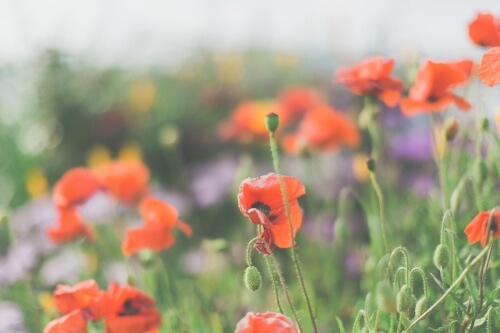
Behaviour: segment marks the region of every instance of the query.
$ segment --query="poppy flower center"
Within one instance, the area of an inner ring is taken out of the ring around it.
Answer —
[[[129,299],[127,299],[123,304],[123,310],[118,313],[118,316],[132,316],[138,314],[140,311],[139,307],[135,306],[133,300]]]
[[[269,206],[259,201],[257,201],[251,205],[251,208],[257,209],[262,212],[267,216],[269,217],[270,211],[271,210]]]
[[[437,102],[439,98],[434,96],[429,96],[428,98],[428,102],[432,103]]]
[[[493,231],[491,232],[496,233],[498,231],[498,227],[497,223],[493,222],[494,223],[491,223],[490,227],[490,231]]]

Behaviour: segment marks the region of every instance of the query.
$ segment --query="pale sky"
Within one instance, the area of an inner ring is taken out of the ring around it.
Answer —
[[[472,45],[467,36],[467,25],[479,11],[488,11],[500,16],[500,0],[323,0],[311,1],[289,0],[177,0],[0,0],[0,65],[32,59],[45,48],[56,48],[71,55],[84,57],[88,61],[106,65],[135,66],[167,65],[178,61],[202,48],[213,48],[225,51],[239,50],[257,47],[281,51],[334,55],[340,59],[361,58],[367,54],[378,53],[399,57],[418,52],[426,56],[444,60],[467,56],[479,61],[482,51]]]

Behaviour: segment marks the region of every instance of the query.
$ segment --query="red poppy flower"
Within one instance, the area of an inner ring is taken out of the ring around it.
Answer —
[[[55,226],[51,227],[47,230],[47,234],[52,241],[57,244],[67,242],[76,238],[84,237],[91,241],[95,240],[95,236],[91,229],[85,224],[79,215],[75,208],[67,208],[59,211],[60,216]]]
[[[173,233],[173,228],[177,227],[183,231],[187,236],[191,236],[191,227],[184,222],[178,220],[178,211],[172,206],[162,201],[151,197],[147,197],[141,201],[140,208],[141,215],[144,222],[143,226],[135,228],[128,228],[122,248],[123,253],[128,256],[137,252],[142,249],[149,249],[155,251],[161,251],[169,248],[176,242]]]
[[[234,333],[266,333],[270,332],[275,333],[298,333],[298,331],[292,320],[282,314],[269,312],[261,313],[257,313],[249,312],[238,322]]]
[[[87,333],[87,322],[84,311],[77,309],[59,318],[53,320],[48,323],[44,329],[44,333]]]
[[[249,142],[255,139],[259,140],[268,139],[268,131],[265,125],[265,117],[270,113],[274,113],[280,115],[280,122],[282,125],[286,123],[289,118],[281,105],[275,101],[269,100],[260,100],[256,101],[251,101],[242,103],[236,107],[232,114],[231,118],[220,126],[219,133],[222,139],[232,139],[236,138],[244,142]]]
[[[490,211],[483,211],[478,214],[466,227],[464,230],[470,244],[480,241],[480,244],[484,247],[486,244],[489,232],[487,230]],[[496,238],[500,237],[500,210],[496,210],[494,214],[492,223],[489,230],[494,232],[493,237]]]
[[[106,319],[106,333],[144,333],[156,329],[161,323],[161,317],[159,312],[157,311],[154,299],[141,291],[130,286],[121,286],[116,283],[112,283],[108,290],[110,298],[109,310]]]
[[[349,90],[354,93],[360,95],[375,95],[387,105],[392,107],[396,105],[399,99],[400,93],[399,93],[403,86],[400,80],[391,76],[394,65],[394,59],[385,60],[380,56],[369,58],[358,64],[350,68],[340,69],[335,76],[334,81],[341,84],[346,85]]]
[[[73,207],[83,203],[99,190],[101,189],[101,183],[90,170],[82,167],[81,167],[68,170],[59,181],[55,185],[53,193],[53,199],[55,206],[62,209],[63,208]]]
[[[301,152],[306,148],[316,151],[331,151],[336,150],[341,146],[356,147],[360,141],[360,135],[355,123],[339,111],[327,106],[321,106],[317,106],[309,110],[304,116],[296,133],[284,137],[282,142],[284,150],[289,153],[296,154]]]
[[[492,14],[488,13],[479,13],[474,21],[469,24],[469,36],[472,41],[476,44],[482,46],[489,47],[500,46],[500,18],[495,18]]]
[[[278,177],[274,172],[267,175],[254,178],[248,178],[243,181],[240,186],[238,196],[238,202],[241,213],[245,216],[249,218],[252,223],[262,225],[264,229],[263,235],[260,237],[264,239],[265,233],[269,233],[273,237],[266,236],[271,241],[270,246],[275,245],[281,248],[291,248],[294,244],[294,239],[291,238],[291,234],[288,219],[286,215]],[[282,176],[285,185],[290,211],[290,216],[293,228],[294,236],[302,223],[302,211],[296,199],[305,194],[305,187],[297,178],[286,176]]]
[[[144,195],[147,194],[148,188],[148,183],[150,175],[148,168],[142,163],[134,161],[117,161],[95,168],[94,173],[103,184],[105,189],[108,193],[122,202],[129,205],[133,204]]]
[[[494,47],[489,50],[484,54],[480,65],[479,72],[479,76],[483,83],[488,86],[492,86],[500,83],[500,47]]]
[[[95,321],[100,319],[105,315],[109,300],[106,292],[100,291],[97,283],[93,280],[87,280],[72,286],[62,285],[58,285],[53,293],[54,301],[57,307],[62,314],[67,314],[77,309],[85,309],[88,318]]]
[[[314,106],[320,104],[320,99],[318,95],[312,90],[308,88],[304,87],[290,87],[283,90],[279,95],[278,100],[281,105],[286,113],[291,117],[295,115],[305,111]]]
[[[401,102],[401,109],[404,115],[409,116],[421,113],[435,113],[443,110],[452,104],[456,104],[458,108],[465,110],[469,110],[471,106],[466,100],[452,92],[453,88],[466,83],[470,72],[468,74],[464,62],[456,63],[439,63],[427,61],[418,74],[414,85],[411,89],[407,98],[403,98]]]

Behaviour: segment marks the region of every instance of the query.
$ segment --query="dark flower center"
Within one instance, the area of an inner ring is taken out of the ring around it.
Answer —
[[[251,205],[251,208],[253,208],[257,209],[262,212],[267,216],[269,216],[270,211],[270,207],[267,205],[259,201],[257,201]]]
[[[494,220],[492,224],[491,222],[490,228],[490,232],[491,231],[494,233],[496,233],[498,229],[498,227],[497,222],[496,224]]]
[[[428,98],[428,102],[433,103],[438,101],[440,99],[437,97],[433,96],[429,96]]]
[[[132,299],[128,299],[123,303],[123,307],[122,311],[118,312],[118,316],[132,316],[137,314],[140,312],[140,308],[134,305],[134,301]]]

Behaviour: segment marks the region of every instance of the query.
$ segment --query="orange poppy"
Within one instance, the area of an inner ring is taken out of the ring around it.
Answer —
[[[83,203],[94,194],[101,189],[102,185],[92,172],[88,168],[79,167],[67,171],[59,181],[55,185],[53,193],[53,200],[56,207],[61,208],[68,208]]]
[[[492,14],[488,13],[478,13],[477,17],[469,25],[469,36],[472,41],[476,44],[482,46],[489,47],[500,46],[500,18],[495,18]]]
[[[314,106],[320,103],[320,99],[316,92],[311,89],[304,87],[298,87],[291,87],[287,88],[280,92],[278,99],[284,110],[288,115],[293,116],[300,113],[305,111]]]
[[[101,182],[102,182],[107,193],[124,203],[130,205],[138,201],[143,195],[147,194],[148,188],[148,183],[150,175],[148,168],[140,162],[134,161],[116,161],[104,165],[94,169],[94,173]]]
[[[91,229],[85,224],[78,213],[75,208],[68,208],[59,210],[59,218],[55,226],[51,227],[47,230],[47,234],[52,241],[57,244],[67,242],[76,238],[82,237],[86,238],[91,241],[95,240],[95,235]]]
[[[375,95],[387,105],[392,107],[396,105],[399,99],[400,92],[403,87],[401,80],[391,76],[392,71],[395,63],[393,59],[384,60],[381,56],[376,56],[367,59],[360,63],[348,68],[339,69],[333,81],[345,85],[352,93],[359,95]]]
[[[484,211],[477,214],[474,218],[466,227],[464,231],[467,236],[468,242],[472,244],[480,240],[480,244],[484,247],[487,241],[489,232],[487,230],[490,211]],[[498,210],[494,212],[492,223],[490,226],[490,231],[493,232],[493,237],[496,238],[500,237],[500,211]]]
[[[67,314],[77,309],[85,309],[88,316],[92,321],[100,320],[105,315],[109,300],[106,292],[100,291],[98,286],[95,280],[87,280],[72,286],[62,285],[58,285],[53,293],[54,301],[57,307],[62,314]]]
[[[284,150],[289,153],[297,154],[308,148],[314,151],[331,151],[336,150],[343,145],[350,147],[354,147],[358,145],[360,141],[360,135],[355,123],[339,111],[328,106],[322,105],[310,109],[304,116],[296,133],[285,136],[282,142]]]
[[[494,47],[489,50],[484,54],[480,65],[479,72],[479,76],[483,83],[488,86],[492,86],[500,83],[500,47]]]
[[[85,318],[85,313],[81,309],[77,309],[59,318],[53,320],[48,323],[44,329],[44,333],[87,333],[87,321]]]
[[[277,333],[298,333],[298,331],[292,320],[282,314],[269,312],[261,313],[257,313],[249,312],[238,322],[236,326],[235,333],[266,333],[270,332]]]
[[[401,102],[401,109],[404,115],[409,116],[415,115],[421,113],[435,113],[439,112],[453,104],[459,108],[466,111],[470,109],[470,105],[466,100],[452,92],[453,87],[462,85],[466,83],[470,73],[467,73],[468,62],[450,63],[438,63],[431,61],[427,61],[419,72],[413,87],[411,89],[407,98],[403,98]]]
[[[177,227],[183,231],[187,236],[191,236],[192,231],[190,226],[184,222],[177,219],[178,215],[178,211],[173,206],[152,197],[147,197],[141,201],[140,210],[144,225],[140,227],[132,228],[127,229],[125,239],[122,246],[123,253],[128,256],[137,252],[142,249],[149,249],[155,251],[161,251],[169,248],[176,242],[173,233],[173,228]]]
[[[106,333],[145,333],[158,328],[161,323],[161,317],[159,312],[157,311],[154,299],[139,290],[127,285],[121,286],[116,283],[112,283],[108,290],[110,301],[108,312],[106,319]]]
[[[285,124],[289,118],[281,105],[275,101],[271,100],[258,100],[256,101],[249,101],[239,104],[233,112],[230,119],[224,123],[219,128],[219,134],[221,138],[226,140],[236,138],[244,142],[249,142],[255,139],[259,140],[268,139],[268,131],[265,125],[265,119],[268,114],[273,113],[280,115],[280,123]]]
[[[261,239],[267,241],[270,246],[276,245],[281,248],[291,248],[294,244],[294,240],[291,236],[290,228],[283,201],[278,177],[274,172],[267,175],[254,178],[248,178],[243,181],[240,186],[238,196],[239,209],[243,215],[249,218],[252,223],[262,225],[264,230]],[[293,233],[294,237],[302,222],[302,211],[296,199],[305,194],[305,186],[296,178],[288,176],[281,176],[285,185],[290,211],[290,216],[293,228]]]

